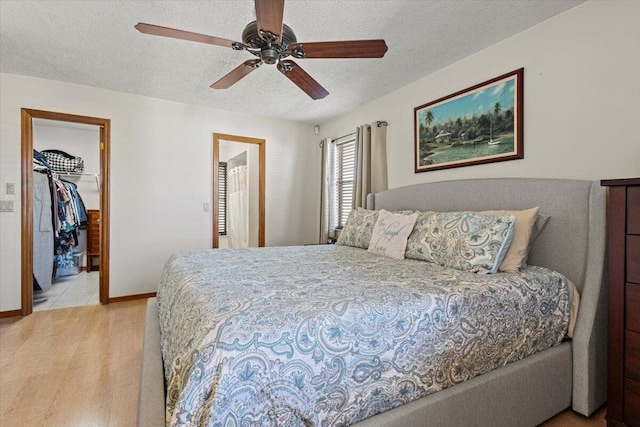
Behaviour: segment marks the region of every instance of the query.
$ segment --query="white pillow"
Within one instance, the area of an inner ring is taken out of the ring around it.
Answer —
[[[395,259],[404,259],[404,256],[408,237],[411,233],[418,216],[418,211],[410,215],[400,214],[395,214],[385,210],[381,210],[379,214],[371,236],[368,252],[384,256]]]

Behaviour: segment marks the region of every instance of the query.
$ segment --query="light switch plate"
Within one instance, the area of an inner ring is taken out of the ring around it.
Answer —
[[[16,187],[15,183],[6,183],[6,194],[11,195],[15,195],[16,193]]]
[[[203,205],[203,211],[205,212],[209,212],[209,204],[208,202],[204,202]]]
[[[4,200],[0,201],[0,212],[14,212],[14,201],[12,200]]]

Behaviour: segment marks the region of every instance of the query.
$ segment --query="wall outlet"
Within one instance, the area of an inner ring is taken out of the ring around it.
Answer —
[[[208,202],[204,202],[203,205],[203,211],[205,212],[209,212],[209,204]]]
[[[14,212],[14,201],[10,200],[4,200],[0,201],[0,212]]]
[[[6,194],[9,195],[15,195],[16,193],[16,187],[15,183],[7,183],[6,186]]]

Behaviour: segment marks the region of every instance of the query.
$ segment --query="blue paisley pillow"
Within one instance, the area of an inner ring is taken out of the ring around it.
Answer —
[[[369,247],[371,237],[373,229],[378,219],[379,211],[367,210],[359,208],[351,211],[348,217],[347,221],[338,238],[336,244],[361,248],[366,249]]]
[[[408,239],[405,257],[432,262],[444,266],[466,271],[487,274],[496,273],[513,239],[514,224],[516,219],[514,215],[495,216],[475,214],[471,212],[449,212],[433,213],[429,212],[419,214],[413,230]]]

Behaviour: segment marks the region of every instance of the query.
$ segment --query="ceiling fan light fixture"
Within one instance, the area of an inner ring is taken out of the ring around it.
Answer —
[[[266,47],[268,48],[263,48],[260,53],[260,57],[264,63],[269,64],[273,64],[277,63],[280,58],[280,51],[273,47]]]

